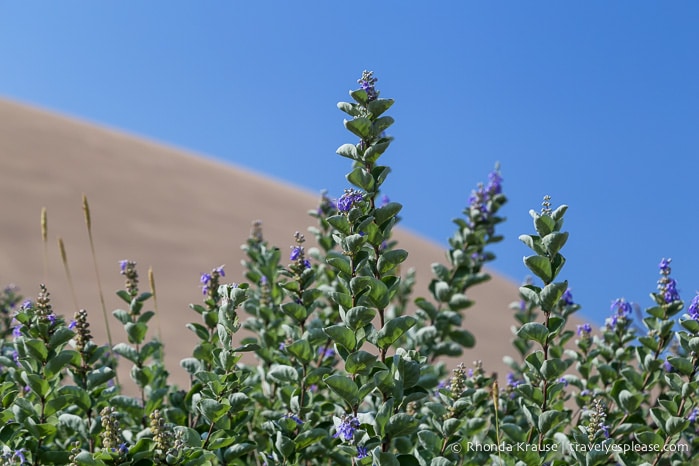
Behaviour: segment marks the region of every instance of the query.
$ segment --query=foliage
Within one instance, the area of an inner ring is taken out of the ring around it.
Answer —
[[[42,284],[36,300],[22,303],[15,289],[8,287],[0,298],[2,345],[0,349],[0,456],[4,464],[137,465],[309,465],[322,464],[394,466],[623,464],[681,465],[698,446],[699,298],[694,299],[685,313],[667,260],[663,259],[654,304],[636,321],[630,302],[616,300],[606,326],[596,333],[588,323],[572,329],[567,320],[579,309],[561,275],[568,232],[562,231],[567,205],[553,209],[547,196],[540,212],[531,211],[534,231],[519,238],[532,252],[523,262],[534,278],[520,288],[521,301],[513,305],[516,324],[512,342],[517,356],[504,359],[513,370],[502,384],[479,363],[469,369],[461,363],[448,376],[444,357],[457,357],[476,344],[476,337],[464,328],[464,318],[472,304],[467,290],[490,279],[482,267],[495,258],[488,247],[497,241],[498,210],[506,203],[499,169],[473,191],[451,240],[445,264],[435,263],[427,297],[412,298],[415,274],[400,268],[408,255],[391,236],[402,206],[380,195],[391,168],[378,162],[393,140],[385,134],[394,121],[387,113],[394,101],[380,97],[373,74],[365,71],[349,101],[337,105],[349,118],[343,124],[359,141],[339,146],[338,154],[353,161],[346,179],[352,187],[334,201],[324,193],[318,208],[310,212],[317,224],[309,229],[318,246],[307,249],[304,235],[296,231],[288,258],[264,239],[262,225],[257,222],[243,247],[246,284],[223,283],[223,266],[201,276],[203,302],[190,307],[200,318],[186,326],[199,339],[190,356],[180,363],[191,379],[189,388],[171,386],[163,362],[163,343],[149,334],[151,292],[140,292],[135,262],[122,261],[125,288],[116,293],[126,305],[112,314],[123,325],[128,341],[109,346],[94,343],[86,310],[78,310],[70,321],[53,312],[49,292]],[[124,392],[115,379],[117,361],[130,367],[130,375],[138,390],[134,396]],[[254,353],[258,365],[242,364],[244,352]],[[241,327],[249,334],[236,344]]]

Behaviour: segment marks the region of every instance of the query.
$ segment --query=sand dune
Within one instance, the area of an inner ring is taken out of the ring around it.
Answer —
[[[77,292],[78,306],[89,311],[97,341],[106,341],[93,265],[81,204],[82,192],[89,198],[99,267],[111,319],[111,310],[122,306],[113,292],[123,286],[118,260],[131,259],[138,263],[143,291],[148,289],[146,274],[149,266],[154,270],[159,300],[161,330],[166,344],[166,360],[176,382],[186,379],[178,361],[189,356],[196,339],[183,325],[200,317],[188,309],[188,303],[201,301],[199,274],[225,263],[230,281],[242,281],[241,244],[247,239],[252,221],[261,219],[266,239],[285,250],[292,244],[295,230],[304,232],[313,221],[306,212],[317,205],[319,196],[249,172],[162,145],[16,103],[0,100],[0,198],[2,202],[2,227],[0,231],[0,283],[15,282],[26,297],[35,297],[40,282],[45,282],[51,292],[55,311],[70,318],[75,310],[57,246],[57,237],[63,238]],[[487,370],[505,371],[501,356],[512,353],[510,328],[514,321],[507,305],[518,297],[516,285],[496,275],[469,296],[478,303],[468,311],[465,326],[475,334],[479,343],[461,359],[469,366],[476,359],[483,360]],[[406,265],[417,268],[417,296],[429,296],[425,288],[431,278],[430,263],[445,260],[442,247],[404,230],[395,232],[402,248],[411,252]],[[45,277],[39,215],[43,206],[48,209],[49,263]],[[114,319],[112,326],[116,341],[126,341],[120,326]]]

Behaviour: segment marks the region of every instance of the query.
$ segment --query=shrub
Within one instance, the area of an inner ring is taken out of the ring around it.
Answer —
[[[517,325],[512,341],[517,356],[505,358],[512,371],[503,382],[479,363],[470,369],[461,363],[448,374],[443,357],[458,357],[477,340],[463,325],[464,312],[473,304],[466,291],[490,278],[482,267],[495,258],[487,248],[497,240],[498,211],[506,201],[498,167],[472,193],[450,243],[446,264],[434,264],[428,296],[413,299],[414,273],[400,269],[408,254],[391,238],[402,205],[379,196],[391,168],[378,163],[392,141],[385,133],[394,120],[386,114],[394,100],[381,98],[372,72],[364,72],[350,101],[337,104],[350,118],[343,124],[360,141],[340,146],[337,153],[353,161],[347,179],[351,186],[336,201],[324,194],[318,208],[310,212],[316,223],[310,230],[318,246],[306,249],[304,234],[295,232],[288,257],[264,239],[262,225],[256,222],[245,244],[245,284],[224,283],[225,271],[221,266],[201,276],[203,303],[190,305],[200,320],[186,325],[199,338],[191,357],[180,362],[192,381],[187,388],[170,386],[162,358],[163,346],[157,338],[148,337],[152,293],[140,291],[136,263],[125,260],[120,264],[126,287],[117,293],[126,307],[112,312],[129,339],[113,346],[94,343],[85,309],[67,319],[54,313],[48,290],[42,285],[36,300],[22,303],[13,287],[0,296],[3,342],[0,351],[0,440],[3,464],[138,465],[170,464],[189,465],[449,465],[686,464],[697,445],[697,380],[699,340],[699,298],[694,298],[685,315],[668,260],[663,259],[653,305],[637,320],[630,302],[616,300],[606,326],[596,333],[588,323],[571,329],[567,318],[580,309],[559,277],[566,260],[561,253],[569,235],[562,229],[567,206],[552,207],[547,196],[540,211],[531,211],[534,233],[519,237],[533,252],[523,262],[536,279],[520,287],[521,301],[513,304]],[[125,394],[116,379],[116,364],[128,364],[137,394]],[[240,362],[242,353],[253,352],[259,364],[252,366]],[[235,344],[241,326],[252,335]]]

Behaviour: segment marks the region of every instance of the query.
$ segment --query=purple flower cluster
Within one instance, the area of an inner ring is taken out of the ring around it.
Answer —
[[[675,280],[669,276],[671,272],[670,264],[672,260],[663,258],[659,264],[659,270],[661,277],[658,281],[658,289],[665,303],[668,304],[681,299],[677,289],[677,284]]]
[[[513,373],[508,373],[507,378],[507,383],[508,387],[513,388],[513,389],[517,387],[522,384],[522,382],[516,379]]]
[[[561,297],[561,300],[564,305],[568,306],[572,306],[574,303],[571,290],[570,288],[567,288]]]
[[[360,425],[359,420],[355,417],[344,415],[339,425],[336,429],[336,433],[332,436],[335,438],[340,438],[344,441],[352,441],[354,434],[356,430]]]
[[[699,293],[697,293],[697,294],[692,300],[689,305],[688,312],[690,317],[695,320],[699,320]]]
[[[357,459],[361,459],[366,457],[368,456],[368,452],[365,446],[358,445],[357,448]]]
[[[468,200],[469,207],[471,211],[476,211],[480,213],[484,222],[488,217],[492,213],[490,209],[489,202],[497,195],[502,193],[502,184],[503,179],[497,169],[488,175],[489,180],[485,187],[481,182],[475,190],[473,190]]]
[[[203,295],[208,295],[212,289],[212,285],[218,282],[218,277],[225,277],[224,265],[214,268],[211,273],[203,273],[200,278],[200,282],[202,285],[202,291]]]
[[[300,260],[304,268],[310,268],[311,266],[310,261],[304,258],[304,248],[300,246],[291,246],[292,250],[290,256],[290,261],[296,261]]]
[[[580,336],[589,337],[592,332],[592,328],[590,324],[586,323],[581,325],[577,325],[577,335]]]
[[[368,71],[364,70],[362,76],[358,81],[362,89],[366,92],[367,96],[367,102],[375,101],[378,97],[378,93],[375,88],[375,84],[379,80],[373,76],[373,71]]]
[[[632,305],[623,298],[619,298],[614,301],[611,306],[612,316],[606,320],[607,327],[611,330],[615,330],[620,323],[623,325],[627,320],[627,317],[631,314],[632,310]]]
[[[339,212],[348,212],[358,203],[364,200],[364,195],[360,192],[356,190],[352,189],[347,189],[342,196],[338,199],[336,204]]]

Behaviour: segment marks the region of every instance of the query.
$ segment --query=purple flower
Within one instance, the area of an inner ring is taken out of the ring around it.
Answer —
[[[128,260],[121,260],[120,262],[119,260],[120,268],[120,273],[123,274],[126,272],[126,269],[129,262]]]
[[[564,305],[569,306],[573,305],[574,303],[572,295],[571,290],[569,287],[563,294],[561,298],[561,302],[562,301]]]
[[[680,300],[680,296],[676,288],[676,281],[672,278],[667,278],[664,288],[663,292],[663,296],[665,303],[671,303],[674,301]]]
[[[567,379],[565,377],[561,377],[558,381],[561,383],[563,383],[565,387],[567,387],[569,383]]]
[[[364,200],[364,197],[362,193],[353,189],[349,189],[338,199],[337,204],[338,211],[343,212],[349,212],[355,204]]]
[[[666,360],[663,363],[663,369],[666,370],[664,371],[669,373],[673,372],[674,369],[668,359],[664,359]]]
[[[32,307],[32,303],[31,300],[26,300],[22,303],[21,308],[22,310],[26,310],[31,308]]]
[[[611,311],[615,313],[606,320],[606,326],[611,330],[615,330],[621,321],[622,325],[626,322],[626,318],[631,314],[632,310],[631,304],[622,298],[614,300],[611,306]]]
[[[286,417],[293,420],[294,421],[299,425],[302,425],[303,423],[303,422],[299,417],[294,414],[288,414]]]
[[[212,276],[208,273],[205,273],[201,275],[200,281],[203,285],[202,287],[202,291],[203,295],[207,295],[209,290],[209,286],[212,280]]]
[[[56,319],[56,318],[55,314],[52,313],[47,316],[47,318],[52,326],[55,325]]]
[[[379,80],[373,76],[373,71],[368,71],[364,70],[362,76],[358,81],[362,89],[366,92],[367,96],[367,102],[375,101],[378,97],[378,93],[375,88],[375,84]]]
[[[669,277],[671,270],[670,266],[671,260],[663,258],[659,265],[659,270],[661,277],[658,281],[658,289],[665,303],[668,304],[681,299],[676,287],[677,283],[673,278]]]
[[[325,347],[322,347],[318,349],[318,354],[323,356],[321,357],[325,358],[328,358],[333,357],[335,353],[333,349]]]
[[[692,300],[689,306],[688,311],[690,317],[695,320],[699,320],[699,293],[697,293],[697,294]]]
[[[290,256],[290,261],[295,261],[300,257],[303,252],[303,248],[299,246],[293,246],[292,249]]]
[[[507,381],[508,387],[513,388],[515,388],[519,386],[522,382],[517,380],[514,375],[513,373],[508,373],[507,377]]]
[[[72,319],[68,326],[68,328],[72,330],[76,328],[77,324],[77,321]]]
[[[494,170],[488,176],[489,180],[487,185],[486,190],[488,194],[491,198],[497,194],[499,194],[502,192],[502,188],[501,184],[503,180],[498,170]]]
[[[600,423],[599,428],[603,433],[606,439],[610,437],[609,426],[605,425],[607,424]]]
[[[22,326],[21,324],[14,327],[12,334],[14,338],[17,338],[21,336],[21,332]]]
[[[225,277],[225,276],[224,266],[223,265],[214,269],[214,271],[220,275],[221,277]]]
[[[687,418],[691,423],[695,423],[696,422],[698,417],[699,417],[699,408],[694,408]]]
[[[119,447],[118,451],[120,455],[125,455],[127,452],[128,454],[128,448],[126,443],[124,442],[120,444]]]
[[[385,194],[382,198],[381,203],[381,207],[385,206],[390,203],[390,198],[386,195]]]
[[[286,345],[285,344],[283,341],[282,343],[280,343],[278,348],[281,352],[282,351],[284,350]]]
[[[368,452],[365,446],[358,445],[357,448],[357,459],[361,459],[366,457],[368,456]]]
[[[18,352],[16,350],[12,352],[12,356],[15,363],[18,367],[20,367],[20,363],[19,356]]]
[[[26,458],[24,454],[25,448],[20,448],[22,449],[16,450],[13,453],[12,459],[16,458],[20,460],[20,465],[25,463],[27,462]]]
[[[335,438],[340,438],[344,441],[351,441],[357,428],[361,425],[360,424],[357,418],[349,416],[343,416],[339,426],[336,429],[336,433],[332,436]]]
[[[588,323],[586,323],[581,325],[577,325],[577,333],[578,337],[583,335],[587,337],[591,334],[592,330],[592,326]]]

